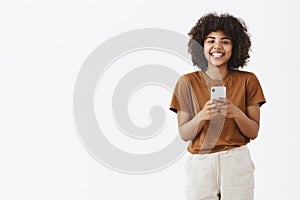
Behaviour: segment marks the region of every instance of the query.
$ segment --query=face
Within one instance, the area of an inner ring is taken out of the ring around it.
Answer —
[[[209,33],[205,39],[204,42],[204,54],[208,62],[208,67],[228,67],[228,62],[232,54],[232,46],[233,46],[231,38],[228,37],[223,31],[219,30],[219,31]]]

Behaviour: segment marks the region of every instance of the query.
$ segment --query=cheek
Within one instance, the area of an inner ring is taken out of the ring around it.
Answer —
[[[205,45],[203,49],[205,57],[207,58],[209,56],[210,48],[211,47],[206,46]]]
[[[226,51],[228,56],[231,57],[232,55],[232,48],[228,48]]]
[[[228,57],[231,58],[232,56],[232,52],[230,52],[232,51],[228,52]]]
[[[209,52],[205,51],[204,50],[204,55],[206,59],[207,60],[208,60],[210,55],[209,56]]]

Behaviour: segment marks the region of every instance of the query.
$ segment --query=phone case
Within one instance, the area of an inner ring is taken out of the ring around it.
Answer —
[[[226,98],[226,87],[224,86],[215,86],[211,87],[211,99]]]

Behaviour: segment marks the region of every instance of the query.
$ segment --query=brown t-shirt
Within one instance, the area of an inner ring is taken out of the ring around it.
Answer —
[[[190,120],[202,109],[207,101],[210,100],[210,88],[213,86],[220,86],[222,85],[226,87],[226,98],[241,109],[245,113],[248,106],[259,104],[260,106],[266,102],[261,86],[256,76],[250,72],[235,70],[231,70],[226,77],[219,81],[210,79],[204,72],[198,71],[186,74],[180,77],[176,85],[171,101],[170,110],[177,112],[179,110],[190,113]],[[211,120],[206,121],[203,127],[197,135],[191,142],[188,148],[188,151],[194,154],[203,153],[211,153],[226,150],[234,147],[238,147],[246,144],[250,142],[249,138],[245,137],[238,127],[234,119],[227,118],[220,114]]]

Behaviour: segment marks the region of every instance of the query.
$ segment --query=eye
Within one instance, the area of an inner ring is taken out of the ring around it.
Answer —
[[[223,40],[222,43],[225,44],[230,44],[232,43],[228,40]]]
[[[207,40],[206,42],[211,44],[214,43],[214,40],[210,39],[211,40]]]

